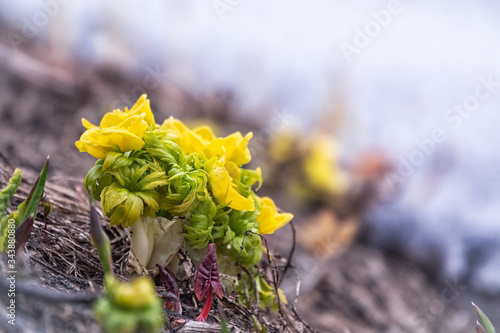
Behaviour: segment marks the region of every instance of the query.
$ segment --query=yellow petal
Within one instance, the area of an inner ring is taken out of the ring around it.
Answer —
[[[224,156],[220,160],[215,159],[207,161],[205,168],[209,176],[209,181],[211,185],[213,194],[218,203],[225,206],[229,206],[232,209],[253,211],[255,208],[253,201],[249,198],[244,198],[237,190],[237,186],[232,182],[228,171],[226,170],[225,165]]]
[[[140,116],[144,113],[144,120],[147,124],[149,126],[153,128],[155,127],[155,123],[154,116],[150,108],[150,102],[144,93],[138,100],[134,106],[129,110],[126,107],[123,111],[119,109],[114,110],[105,114],[102,119],[100,125],[101,128],[112,127],[117,126],[123,122],[127,119],[134,116]]]
[[[79,150],[81,152],[86,152],[90,154],[92,156],[98,159],[103,159],[107,156],[106,155],[108,152],[113,150],[111,146],[106,147],[104,146],[94,146],[90,141],[86,141],[80,140],[76,142],[75,141],[75,145]]]
[[[218,138],[209,144],[205,150],[205,155],[209,158],[216,156],[220,157],[224,155],[226,156],[226,160],[234,162],[238,165],[242,165],[248,163],[251,159],[251,155],[249,150],[247,146],[249,142],[253,135],[250,131],[244,138],[239,131],[224,138]]]
[[[138,116],[132,116],[127,118],[121,123],[117,126],[117,130],[118,129],[124,130],[131,133],[132,134],[141,138],[143,137],[146,130],[147,130],[148,126],[147,122],[144,120],[145,116],[146,115],[142,114]]]
[[[225,167],[232,179],[239,181],[241,180],[241,170],[234,162],[230,161],[228,161],[227,163],[226,161]]]
[[[148,126],[152,126],[154,128],[156,125],[153,113],[152,112],[150,106],[150,100],[148,99],[146,94],[143,94],[138,100],[134,106],[130,109],[130,115],[138,115],[145,114],[145,118],[144,119],[148,125]]]
[[[212,131],[208,126],[201,126],[191,130],[185,128],[183,133],[179,137],[178,143],[182,149],[186,154],[197,153],[203,156],[205,148],[216,138]]]
[[[206,146],[206,142],[199,136],[190,130],[186,130],[179,138],[179,142],[178,143],[181,148],[186,154],[190,154],[195,152],[202,154]]]
[[[188,128],[179,120],[171,116],[163,122],[163,124],[159,127],[163,130],[170,132],[174,132],[174,134],[179,135],[183,134]]]
[[[253,136],[253,132],[248,132],[247,135],[238,142],[235,148],[232,152],[229,152],[228,160],[234,161],[236,164],[241,165],[249,163],[251,159],[251,155],[248,146],[250,140]],[[237,134],[241,135],[239,132]]]
[[[259,229],[262,234],[271,234],[278,229],[282,227],[288,223],[293,217],[293,215],[289,213],[280,213],[278,212],[274,202],[271,198],[267,197],[261,197],[261,212],[257,218],[257,220],[259,223]]]
[[[139,137],[129,132],[124,130],[112,129],[103,129],[99,135],[94,138],[94,140],[97,144],[101,143],[104,145],[108,145],[113,144],[119,146],[121,152],[125,152],[133,150],[137,150],[141,149],[144,145],[144,141]]]
[[[228,191],[226,199],[227,203],[228,202],[227,206],[234,209],[244,211],[254,211],[255,207],[253,202],[250,198],[246,198],[241,195],[237,190],[237,187],[233,184],[231,184],[231,186]]]
[[[215,140],[217,138],[216,137],[212,130],[209,126],[200,126],[194,129],[193,128],[193,132],[199,136],[202,139],[206,141],[206,143],[209,143]]]
[[[87,129],[93,128],[98,126],[96,126],[94,125],[87,120],[88,119],[82,118],[82,125]]]
[[[127,116],[124,111],[123,111],[119,109],[116,109],[112,111],[105,114],[102,119],[100,123],[100,128],[105,128],[117,126],[124,121],[127,117]]]
[[[122,152],[141,149],[143,147],[144,143],[141,138],[125,130],[117,129],[104,129],[95,127],[84,132],[79,140],[75,144],[80,151],[85,151],[97,158],[101,159],[105,158],[108,152],[114,150],[113,145],[118,146]]]

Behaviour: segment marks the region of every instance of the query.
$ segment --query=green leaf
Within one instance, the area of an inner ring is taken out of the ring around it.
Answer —
[[[211,199],[207,199],[199,204],[194,211],[184,228],[185,230],[184,236],[189,242],[193,248],[198,249],[205,248],[213,239],[211,235],[214,223],[213,218],[217,211],[216,207]]]
[[[496,333],[495,329],[492,324],[491,322],[483,311],[477,306],[473,303],[472,304],[479,318],[480,323],[486,332],[487,333]]]
[[[95,207],[91,202],[90,213],[90,233],[91,243],[97,248],[99,257],[105,275],[113,275],[111,256],[110,241],[100,224],[100,221]]]
[[[139,191],[143,191],[155,189],[157,187],[161,186],[168,185],[168,179],[164,172],[153,172],[153,173],[146,175],[140,179],[137,183],[138,192]]]
[[[109,185],[113,182],[113,176],[109,173],[102,170],[104,160],[97,160],[95,164],[89,171],[86,176],[84,181],[84,185],[87,190],[90,188],[90,193],[95,198],[100,198],[101,193],[104,188]]]
[[[476,329],[475,333],[487,333],[485,329],[483,328],[479,322],[480,321],[476,321]]]
[[[102,168],[103,172],[109,169],[118,169],[122,167],[127,167],[131,165],[132,165],[133,161],[125,156],[124,155],[123,153],[119,152],[109,152],[106,156]]]
[[[49,157],[48,156],[45,164],[28,197],[24,202],[20,204],[18,208],[19,214],[19,221],[24,221],[30,215],[36,215],[40,201],[41,201],[47,177],[49,161]]]
[[[241,169],[241,180],[239,181],[233,180],[237,186],[239,191],[243,196],[248,197],[252,191],[252,186],[257,182],[260,184],[257,186],[257,190],[261,187],[262,183],[262,177],[260,173],[260,172],[253,170],[245,169]]]
[[[176,165],[180,165],[184,163],[185,157],[182,151],[178,145],[171,141],[162,141],[156,134],[162,131],[155,131],[151,133],[146,132],[143,138],[146,144],[146,149],[149,154],[153,157],[161,161],[166,163],[171,166]]]
[[[129,194],[129,191],[121,186],[121,185],[117,183],[113,183],[102,190],[101,195],[101,205],[103,209],[104,214],[108,215],[108,213],[118,206],[122,204],[127,198]]]
[[[152,190],[147,190],[149,191],[136,192],[135,195],[143,200],[144,203],[148,206],[148,210],[150,214],[156,213],[159,209],[159,205],[158,203],[160,199],[159,200],[159,195],[156,191]]]

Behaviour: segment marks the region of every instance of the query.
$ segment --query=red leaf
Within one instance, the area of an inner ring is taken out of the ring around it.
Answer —
[[[34,215],[32,213],[29,217],[27,217],[25,221],[19,225],[15,232],[15,240],[16,238],[15,247],[15,251],[17,252],[19,248],[21,248],[27,241],[32,231],[34,219]]]
[[[219,298],[222,298],[222,288],[219,275],[218,263],[215,245],[214,242],[208,246],[208,252],[200,264],[196,277],[195,286],[195,293],[199,301],[201,301],[206,297],[207,299],[200,315],[196,320],[205,321],[211,308],[212,298],[212,290],[214,290]]]
[[[170,275],[160,264],[156,264],[159,270],[159,274],[162,282],[166,290],[167,291],[172,293],[178,297],[180,295],[178,286],[175,281]]]
[[[161,295],[163,299],[165,308],[182,314],[182,307],[180,301],[179,302],[180,292],[178,286],[175,281],[171,276],[160,264],[156,264],[159,270],[159,274],[162,282],[167,292],[166,295]],[[167,296],[171,293],[171,297]]]

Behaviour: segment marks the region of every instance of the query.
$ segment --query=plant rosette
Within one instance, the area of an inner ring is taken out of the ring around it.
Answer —
[[[184,249],[190,256],[195,266],[199,265],[207,252],[208,244],[215,243],[221,273],[236,276],[239,264],[251,271],[260,260],[264,249],[259,235],[273,233],[291,220],[293,214],[279,212],[271,198],[257,196],[255,192],[262,181],[260,167],[254,170],[243,168],[252,159],[248,146],[252,133],[243,136],[239,131],[224,137],[217,137],[209,126],[190,128],[178,119],[170,117],[161,124],[157,124],[146,95],[142,95],[132,108],[105,113],[98,127],[82,118],[83,125],[86,129],[75,146],[82,152],[86,152],[98,159],[85,178],[84,184],[100,202],[104,213],[110,220],[111,226],[120,226],[128,230],[131,241],[129,262],[131,269],[140,274],[155,269],[155,264],[174,267],[173,262],[179,249]]]

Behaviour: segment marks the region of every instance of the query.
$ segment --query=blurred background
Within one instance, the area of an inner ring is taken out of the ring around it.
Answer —
[[[220,136],[237,130],[254,132],[251,148],[255,165],[263,165],[266,186],[260,191],[278,196],[278,205],[296,215],[299,249],[296,260],[312,260],[335,270],[338,266],[328,258],[354,242],[402,263],[417,267],[435,289],[437,297],[423,304],[426,324],[415,324],[406,330],[427,333],[432,322],[453,320],[442,310],[452,306],[457,331],[472,332],[470,300],[479,304],[500,327],[500,314],[494,313],[500,304],[500,154],[499,143],[500,107],[500,4],[494,1],[345,1],[252,1],[240,0],[188,1],[151,1],[147,4],[131,1],[26,0],[22,2],[0,1],[0,152],[14,165],[40,169],[46,155],[51,154],[54,180],[60,177],[82,179],[95,160],[78,152],[74,145],[83,131],[82,116],[96,124],[105,112],[131,105],[144,92],[149,96],[158,123],[171,115],[191,123],[209,122],[219,128]],[[271,238],[278,248],[289,249],[289,228]],[[334,237],[318,245],[318,237],[327,228]],[[309,284],[305,275],[303,288],[312,288],[322,281]],[[454,297],[445,296],[451,287]],[[302,269],[306,276],[309,266]]]

